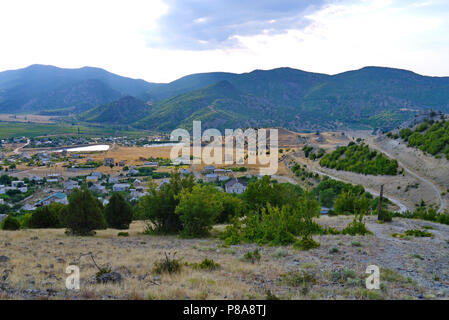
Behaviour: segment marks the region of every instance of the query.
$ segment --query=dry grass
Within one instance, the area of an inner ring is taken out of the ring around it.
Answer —
[[[284,299],[349,299],[400,298],[425,293],[415,282],[406,280],[398,274],[388,282],[385,290],[370,294],[365,290],[362,282],[366,265],[375,263],[384,268],[392,268],[391,264],[408,265],[415,260],[408,254],[410,249],[399,251],[393,260],[384,250],[400,244],[394,238],[390,243],[383,238],[395,229],[410,228],[410,221],[399,221],[390,226],[377,224],[369,219],[369,228],[384,236],[354,237],[338,235],[334,236],[315,236],[322,245],[317,249],[307,252],[297,251],[291,247],[259,247],[262,257],[261,261],[253,264],[242,259],[244,254],[255,249],[257,245],[241,245],[225,248],[218,239],[183,239],[173,236],[150,236],[141,234],[146,224],[135,221],[128,230],[130,237],[117,237],[118,230],[110,229],[98,231],[94,237],[74,237],[66,236],[63,229],[7,231],[0,231],[0,254],[8,256],[11,260],[0,264],[0,277],[9,269],[8,284],[17,291],[13,294],[2,291],[0,299],[30,298],[73,299],[264,299],[268,290]],[[97,265],[108,265],[123,276],[123,282],[116,284],[99,284],[92,282],[92,278],[98,270],[87,255],[78,260],[81,253],[93,252]],[[154,263],[163,258],[165,252],[174,253],[184,264],[180,273],[156,275],[152,272]],[[81,291],[70,291],[65,289],[66,267],[73,262],[81,268]],[[316,278],[316,282],[306,287],[283,281],[285,275],[294,275],[303,270]],[[345,268],[353,270],[359,279],[358,284],[335,282],[332,274]],[[431,258],[438,258],[439,247],[429,247],[431,241],[441,241],[436,239],[418,239],[423,246],[421,254]],[[342,228],[350,221],[351,217],[326,217],[319,220],[320,224]],[[221,266],[213,271],[199,270],[188,265],[200,262],[205,258],[212,259]],[[24,291],[28,289],[38,290],[45,293],[49,289],[55,290],[58,295],[49,297],[44,294],[27,295]],[[330,254],[328,250],[336,246],[341,250],[336,254]],[[356,239],[362,244],[356,247],[350,244]],[[221,230],[225,226],[216,226]]]

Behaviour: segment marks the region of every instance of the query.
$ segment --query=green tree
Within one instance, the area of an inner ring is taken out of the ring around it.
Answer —
[[[201,237],[208,236],[218,216],[223,209],[223,206],[218,189],[213,186],[207,185],[203,186],[197,185],[193,187],[191,192],[184,190],[179,197],[180,201],[176,209],[176,213],[180,218],[184,226],[182,234],[187,237]]]
[[[32,214],[28,222],[28,227],[33,228],[58,228],[62,227],[62,217],[65,209],[65,205],[57,203],[53,203],[47,206],[38,207]]]
[[[228,223],[234,217],[240,217],[243,211],[244,206],[243,202],[240,198],[235,195],[227,193],[222,193],[220,195],[223,206],[223,210],[220,213],[217,220],[218,223]]]
[[[175,214],[175,210],[179,202],[179,194],[184,190],[189,191],[190,192],[195,184],[193,175],[189,175],[182,177],[179,172],[175,171],[171,175],[170,181],[159,188],[158,189],[154,183],[150,183],[149,195],[143,197],[139,200],[138,209],[138,216],[142,219],[148,221],[147,227],[147,231],[164,234],[172,234],[177,233],[182,230],[182,222],[180,219],[179,215]]]
[[[64,218],[65,224],[69,232],[76,235],[91,235],[95,229],[102,229],[106,228],[106,223],[101,204],[98,199],[94,198],[87,188],[83,188],[82,190],[76,188],[69,198],[69,203]]]
[[[11,216],[7,216],[2,222],[1,225],[1,229],[5,230],[9,230],[13,231],[18,230],[20,229],[20,225],[19,221],[15,218]]]
[[[132,221],[133,214],[132,209],[130,205],[124,198],[120,193],[114,193],[109,201],[109,202],[105,208],[105,216],[108,226],[113,228],[120,229],[128,229],[130,224]]]

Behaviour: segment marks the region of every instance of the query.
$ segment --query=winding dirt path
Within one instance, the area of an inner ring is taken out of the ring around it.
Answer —
[[[408,167],[402,162],[392,155],[383,149],[378,145],[377,145],[373,139],[367,139],[367,142],[368,140],[370,146],[376,149],[384,154],[389,158],[397,160],[398,164],[402,167],[403,167],[405,172],[406,172],[418,180],[430,186],[435,192],[440,203],[440,208],[439,206],[438,212],[439,212],[443,211],[446,207],[447,205],[441,194],[441,191],[436,184],[435,184],[431,181],[421,176],[412,170]]]

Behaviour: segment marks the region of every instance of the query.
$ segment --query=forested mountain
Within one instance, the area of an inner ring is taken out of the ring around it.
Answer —
[[[126,96],[132,96],[153,106],[147,109],[138,108],[139,119],[133,124],[132,117],[122,116],[124,122],[142,128],[154,128],[170,130],[179,126],[189,127],[192,120],[203,120],[205,127],[276,126],[282,126],[293,130],[306,129],[314,130],[352,127],[379,127],[390,129],[412,117],[420,110],[429,108],[449,112],[449,77],[427,77],[405,70],[375,67],[368,67],[335,75],[317,74],[289,68],[281,68],[270,70],[256,70],[248,73],[238,74],[220,72],[189,75],[169,83],[161,84],[121,77],[98,68],[62,69],[50,66],[34,65],[27,68],[0,73],[0,113],[57,111],[60,115],[65,107],[68,113],[78,113],[100,105],[104,106]],[[110,122],[109,116],[97,118],[91,115],[82,118],[100,122]],[[129,113],[131,105],[124,103],[125,114]],[[115,111],[122,103],[117,103],[114,107]],[[114,122],[121,121],[119,116]]]

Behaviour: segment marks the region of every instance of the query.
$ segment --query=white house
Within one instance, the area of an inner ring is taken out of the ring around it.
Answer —
[[[17,188],[20,186],[25,186],[25,182],[23,181],[12,181],[11,184],[12,187]]]
[[[79,186],[79,185],[77,181],[69,180],[65,183],[64,184],[64,189],[69,190],[73,190],[80,187]]]
[[[242,181],[240,181],[237,179],[233,179],[231,180],[225,184],[225,191],[228,193],[234,193],[239,194],[243,193],[246,189],[247,187],[247,183]]]
[[[130,188],[130,184],[123,184],[117,183],[119,184],[114,184],[113,187],[113,191],[116,192],[125,191],[129,189]]]
[[[209,173],[211,174],[206,174],[205,177],[206,181],[209,182],[213,182],[217,180],[218,179],[218,175],[214,173]]]

